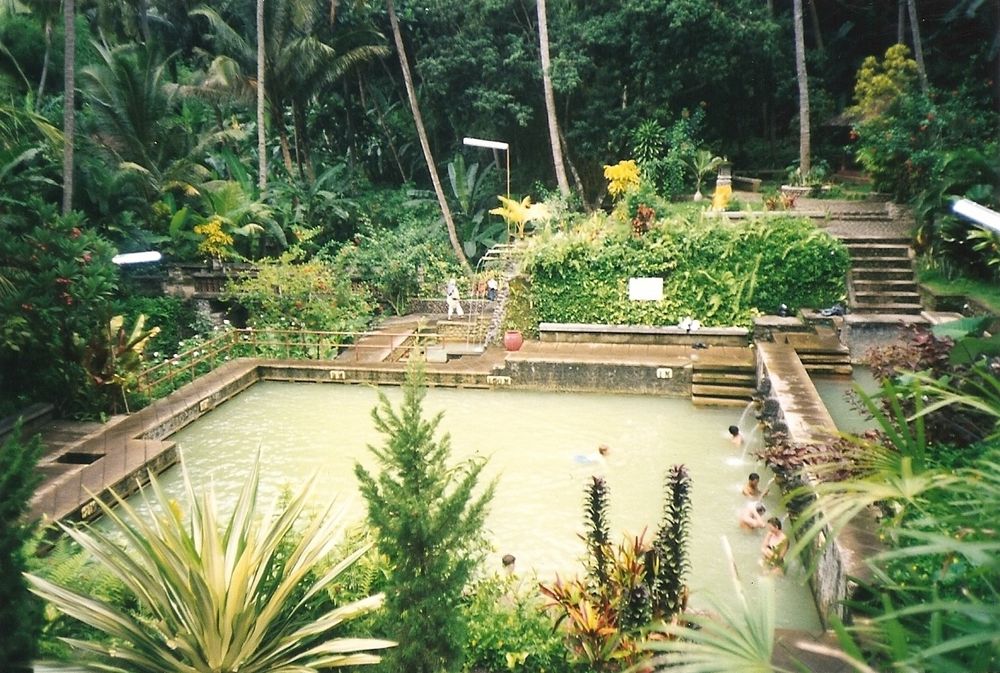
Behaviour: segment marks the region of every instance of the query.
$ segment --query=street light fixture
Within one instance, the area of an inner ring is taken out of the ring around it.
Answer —
[[[157,251],[143,251],[145,252],[125,253],[116,255],[112,258],[112,262],[117,265],[126,265],[130,264],[154,262],[159,261],[162,257],[161,253]]]
[[[509,200],[510,196],[510,159],[509,144],[505,142],[481,139],[469,137],[463,138],[463,144],[469,146],[485,148],[496,150],[501,150],[505,152],[506,162],[506,195]]]
[[[972,221],[981,228],[988,230],[993,234],[1000,235],[1000,212],[995,211],[968,199],[957,199],[952,204],[951,208],[953,212]]]

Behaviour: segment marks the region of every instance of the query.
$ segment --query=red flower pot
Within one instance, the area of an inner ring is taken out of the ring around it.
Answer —
[[[505,332],[504,343],[505,350],[510,351],[518,351],[523,344],[523,336],[521,332],[516,330],[510,330]]]

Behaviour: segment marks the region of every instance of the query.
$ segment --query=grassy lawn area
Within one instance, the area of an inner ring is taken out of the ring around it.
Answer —
[[[949,279],[941,271],[933,269],[918,269],[918,280],[936,294],[941,295],[963,295],[989,308],[992,313],[1000,315],[1000,287],[995,283],[965,278]]]

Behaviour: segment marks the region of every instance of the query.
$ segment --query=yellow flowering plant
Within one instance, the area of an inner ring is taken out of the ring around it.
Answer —
[[[234,238],[222,229],[222,219],[218,216],[214,216],[205,222],[194,227],[194,232],[203,238],[198,247],[198,251],[213,258],[220,259],[231,255]]]
[[[604,177],[609,181],[608,190],[613,199],[617,200],[622,196],[639,188],[640,184],[640,174],[638,166],[634,160],[623,160],[614,165],[604,165]]]

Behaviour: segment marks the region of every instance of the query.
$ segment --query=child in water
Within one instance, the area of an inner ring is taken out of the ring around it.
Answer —
[[[776,517],[772,517],[767,522],[767,530],[762,545],[762,554],[761,563],[764,568],[772,574],[784,574],[784,557],[788,550],[789,540],[782,530],[781,520]]]

